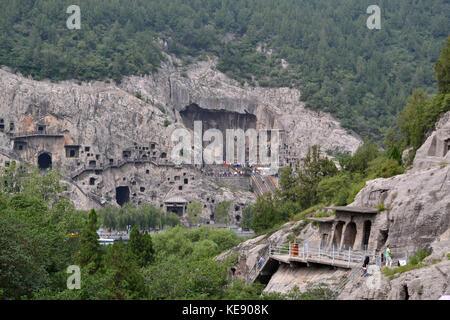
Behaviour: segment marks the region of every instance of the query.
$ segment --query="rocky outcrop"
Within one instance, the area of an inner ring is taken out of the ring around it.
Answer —
[[[0,161],[2,166],[13,160],[55,167],[62,171],[70,188],[69,193],[78,209],[86,209],[119,202],[117,188],[128,188],[122,201],[145,202],[163,208],[165,199],[182,196],[187,202],[196,201],[203,202],[203,222],[212,222],[215,206],[221,201],[228,200],[234,204],[230,213],[231,223],[238,223],[244,207],[255,200],[254,194],[245,187],[251,183],[241,182],[234,187],[207,177],[192,165],[176,166],[169,160],[174,144],[170,138],[174,129],[188,127],[193,118],[183,117],[181,112],[189,106],[221,113],[220,126],[233,128],[243,126],[268,129],[284,128],[286,138],[282,147],[293,149],[283,154],[283,158],[297,159],[306,152],[307,145],[320,144],[323,150],[355,151],[360,141],[357,136],[347,132],[328,114],[308,111],[299,100],[299,92],[288,88],[272,89],[242,86],[215,69],[216,59],[198,62],[186,67],[176,67],[174,61],[180,61],[169,56],[167,61],[157,73],[142,77],[134,76],[124,78],[120,86],[111,82],[37,81],[13,73],[7,68],[0,69],[0,147],[9,153]]]
[[[449,152],[444,153],[444,147],[447,148],[446,139],[450,124],[450,113],[446,113],[436,126],[436,130],[416,153],[413,168],[404,174],[385,179],[382,178],[368,181],[363,189],[359,192],[351,206],[370,207],[374,208],[382,203],[385,210],[378,214],[372,231],[369,246],[383,251],[384,245],[390,243],[393,251],[400,255],[407,251],[412,254],[419,248],[429,248],[432,242],[446,232],[450,227],[450,169]],[[429,152],[430,148],[441,150],[439,154]],[[431,142],[440,136],[434,148]]]
[[[157,105],[164,106],[175,119],[182,122],[181,111],[194,104],[203,109],[212,110],[224,110],[241,114],[251,114],[257,117],[257,129],[279,129],[284,130],[288,156],[292,161],[302,158],[306,153],[308,146],[316,144],[321,146],[322,150],[354,152],[361,142],[360,138],[356,135],[343,129],[331,115],[306,109],[304,103],[300,101],[300,92],[294,89],[284,88],[265,88],[242,85],[216,70],[217,59],[209,58],[205,61],[199,61],[189,66],[185,72],[180,72],[179,68],[174,68],[174,62],[180,64],[179,60],[168,57],[168,61],[163,66],[160,72],[151,76],[126,78],[119,86],[124,90],[133,94],[138,91],[143,98]]]
[[[381,274],[377,286],[360,276],[351,277],[338,299],[436,299],[445,294],[450,294],[450,178],[449,145],[450,111],[436,124],[436,131],[431,134],[423,145],[416,153],[413,167],[405,173],[386,179],[382,178],[368,181],[349,206],[354,208],[355,214],[352,220],[358,215],[364,217],[365,212],[377,207],[382,210],[377,213],[369,213],[373,218],[368,245],[370,253],[380,253],[390,243],[394,261],[413,255],[421,248],[432,253],[421,263],[423,267],[402,273],[392,279]],[[331,269],[327,267],[300,266],[294,267],[285,264],[280,266],[272,276],[265,290],[285,293],[294,287],[304,288],[308,282],[327,283],[334,278],[342,277],[346,272]],[[262,250],[261,243],[269,244],[272,235],[258,238],[258,247],[251,241],[245,242],[235,249],[244,249],[241,253],[240,261],[245,261],[252,266],[256,261],[258,255]],[[310,225],[301,232],[300,238],[311,241],[321,240],[320,229]],[[288,236],[293,234],[293,228],[299,224],[291,222],[275,233],[280,240],[272,243],[280,243],[286,240]],[[244,273],[250,268],[240,268]],[[352,210],[348,210],[350,216]]]
[[[361,279],[349,283],[341,295],[339,299],[437,299],[442,295],[450,293],[450,262],[448,256],[450,252],[450,146],[450,112],[444,114],[436,125],[436,130],[429,136],[424,144],[417,150],[412,169],[401,175],[386,179],[377,179],[367,182],[365,187],[359,192],[351,206],[376,206],[383,202],[385,210],[377,216],[374,231],[371,240],[372,245],[382,250],[387,243],[391,245],[393,254],[399,257],[406,251],[411,255],[421,248],[431,252],[430,256],[425,259],[423,263],[425,267],[403,273],[391,280],[385,276],[381,276],[380,283],[378,287],[367,287]]]
[[[229,188],[206,176],[193,166],[175,166],[170,161],[170,153],[172,146],[170,134],[179,124],[164,126],[164,120],[168,118],[158,107],[146,102],[110,83],[96,82],[79,84],[73,81],[54,83],[47,81],[35,81],[13,74],[6,70],[0,70],[0,142],[3,153],[0,162],[4,166],[14,160],[38,164],[41,155],[46,154],[50,156],[52,166],[59,169],[65,177],[64,183],[69,185],[68,193],[78,209],[97,208],[106,204],[116,204],[116,187],[128,187],[130,201],[137,203],[147,202],[161,208],[167,198],[181,195],[188,201],[202,201],[203,211],[202,222],[209,222],[217,204],[225,200],[230,201],[234,204],[230,213],[231,223],[238,221],[244,207],[255,200],[253,193],[241,188]]]
[[[450,294],[450,260],[447,255],[450,254],[450,239],[438,238],[430,247],[434,252],[422,262],[424,267],[402,273],[392,279],[384,275],[380,275],[379,282],[376,286],[368,284],[369,279],[365,278],[358,278],[348,283],[339,297],[340,300],[362,300],[437,300],[440,296]]]
[[[245,279],[250,270],[252,270],[258,262],[259,256],[268,249],[269,245],[276,246],[282,245],[289,242],[288,238],[309,239],[315,235],[318,228],[310,224],[304,226],[302,221],[298,221],[296,222],[289,222],[280,227],[280,229],[270,234],[262,235],[248,240],[241,243],[236,247],[217,256],[217,261],[223,261],[228,257],[234,254],[237,254],[238,258],[237,264],[235,268],[234,276],[238,279]]]

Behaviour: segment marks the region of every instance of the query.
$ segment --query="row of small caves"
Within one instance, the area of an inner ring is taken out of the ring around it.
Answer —
[[[193,129],[193,120],[201,120],[204,125],[203,131],[218,126],[224,131],[227,128],[238,128],[247,129],[256,127],[256,119],[255,115],[249,114],[241,114],[234,112],[230,112],[223,110],[209,110],[201,108],[194,104],[185,108],[180,114],[185,125],[189,128]],[[102,163],[100,154],[94,154],[90,152],[90,146],[70,145],[64,145],[66,158],[80,158],[80,154],[84,154],[83,157],[87,165],[85,170],[92,170],[97,175],[101,174],[101,171],[108,166],[114,166],[114,159],[108,159],[106,163]],[[166,152],[156,152],[157,147],[155,143],[151,143],[149,147],[140,147],[135,143],[135,148],[126,149],[122,151],[122,160],[131,160],[136,159],[150,161],[168,161]],[[131,197],[135,197],[136,193],[131,194],[129,185],[121,185],[116,188],[115,192],[116,202],[121,206],[127,202],[131,201]],[[37,164],[40,169],[45,170],[52,167],[52,156],[50,152],[42,151],[38,155]],[[26,149],[28,137],[27,136],[14,138],[14,150],[21,151]],[[45,137],[48,132],[45,124],[37,124],[37,132],[41,137]],[[88,184],[93,186],[96,185],[97,178],[90,175]],[[3,119],[0,119],[0,131],[5,131],[5,126]],[[10,132],[14,132],[14,123],[10,122]],[[145,187],[141,186],[139,189],[141,193],[145,191]],[[76,166],[78,169],[81,165],[81,161],[77,161]],[[183,191],[183,185],[178,186],[179,191]],[[184,184],[188,184],[188,179],[184,177]],[[236,214],[236,220],[240,220],[240,216]],[[145,172],[149,175],[149,169]],[[175,182],[178,177],[174,177]],[[152,198],[157,196],[152,194]],[[61,133],[59,137],[63,137]],[[56,135],[48,135],[53,137]]]
[[[146,162],[162,160],[160,161],[167,161],[167,153],[158,151],[158,142],[153,142],[146,146],[140,146],[135,142],[133,148],[128,148],[122,151],[122,159],[116,161],[110,157],[105,165],[100,154],[95,154],[91,152],[91,146],[69,145],[65,145],[65,155],[67,159],[80,159],[76,163],[76,167],[79,169],[83,161],[88,165],[84,167],[83,171],[92,171],[94,176],[89,176],[89,185],[94,186],[98,177],[104,169],[129,161],[142,161]],[[55,137],[60,138],[64,137],[61,132],[49,132],[46,125],[40,124],[36,126],[36,130],[32,132],[18,133],[14,133],[14,123],[11,121],[8,134],[13,136],[14,143],[13,150],[17,152],[25,151],[28,146],[29,139],[37,137],[42,138]],[[52,152],[40,151],[37,157],[37,165],[40,170],[44,171],[52,168]],[[130,190],[128,186],[118,186],[115,191],[117,202],[121,206],[130,201]],[[5,128],[4,119],[0,119],[0,131],[5,133]],[[140,187],[141,192],[145,192],[145,187]],[[188,184],[188,179],[184,178],[184,183]],[[146,174],[150,174],[150,170],[146,169]],[[4,164],[9,167],[9,160]],[[157,197],[152,192],[152,198]],[[135,180],[131,184],[136,185]],[[180,185],[179,190],[183,190]]]
[[[117,204],[121,206],[131,201],[137,194],[131,192],[129,185],[122,185],[115,188],[115,196]],[[100,155],[90,153],[90,146],[83,146],[85,147],[69,145],[71,146],[65,146],[67,158],[79,158],[81,154],[86,154],[87,157],[95,157],[96,161],[100,159]],[[52,157],[50,153],[46,152],[41,152],[38,157],[37,162],[38,167],[42,170],[46,170],[52,167]],[[183,184],[187,185],[189,182],[189,177],[186,177],[186,172],[184,172],[182,177],[179,175],[167,178],[169,184],[181,183],[177,187],[178,191],[183,191]],[[183,207],[172,205],[167,205],[167,210],[175,213],[180,216],[185,213],[187,204]],[[143,147],[135,146],[135,151],[138,151],[141,159],[147,159],[146,154],[142,155],[141,151],[152,150],[156,149],[156,143],[152,143],[149,147]],[[130,149],[128,149],[123,151],[122,155],[124,160],[131,159],[134,152]],[[215,205],[215,199],[206,196],[206,201],[203,205],[203,208],[207,208],[207,203]],[[96,185],[97,177],[93,176],[89,176],[89,185],[93,186]],[[97,164],[93,159],[89,163],[88,168],[96,168]],[[156,200],[156,192],[152,190],[151,195],[151,200]],[[159,158],[164,160],[167,156],[167,153],[162,152]],[[145,186],[140,186],[138,190],[142,193],[146,191]],[[20,144],[15,144],[17,150],[23,150],[23,146]],[[100,175],[102,170],[92,170],[96,175]],[[242,207],[236,204],[234,210],[238,212]],[[240,214],[236,214],[235,219],[239,222],[241,218]],[[136,186],[136,181],[132,179],[130,183],[132,186]],[[145,173],[150,175],[150,170],[146,168]],[[211,214],[209,219],[214,220],[214,214]],[[109,159],[110,164],[112,164],[114,160],[113,159]],[[122,182],[126,183],[126,178],[124,177]],[[190,179],[195,180],[194,175]],[[160,208],[165,205],[160,204]]]

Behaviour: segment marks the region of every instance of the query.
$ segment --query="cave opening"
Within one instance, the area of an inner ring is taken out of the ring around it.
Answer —
[[[408,288],[406,284],[404,284],[402,289],[403,289],[401,294],[401,298],[404,300],[409,300],[409,295]]]
[[[180,217],[182,217],[184,213],[184,211],[183,207],[175,205],[170,206],[169,204],[167,207],[167,212],[172,212],[176,214]]]
[[[116,201],[118,205],[123,206],[123,204],[124,204],[130,201],[130,191],[128,186],[121,186],[116,188]]]
[[[245,132],[249,129],[256,129],[257,118],[254,114],[248,113],[240,113],[232,111],[228,111],[223,109],[217,110],[201,108],[195,103],[186,106],[180,113],[183,124],[189,129],[194,131],[194,121],[202,121],[202,137],[204,132],[210,129],[218,129],[222,134],[225,142],[226,136],[226,129],[241,129]],[[224,142],[223,147],[223,157],[226,158],[226,145]],[[208,146],[212,141],[203,141],[203,147]],[[248,151],[246,146],[245,159],[248,159]],[[236,158],[236,151],[234,156]]]
[[[44,170],[50,168],[52,165],[52,159],[50,154],[48,153],[43,153],[38,156],[38,167],[42,170]]]

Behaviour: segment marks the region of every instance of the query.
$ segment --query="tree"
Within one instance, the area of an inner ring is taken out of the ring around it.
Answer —
[[[140,233],[138,228],[136,226],[132,228],[129,241],[127,245],[132,254],[134,255],[137,265],[141,267],[145,267],[153,261],[153,256],[154,252],[153,247],[151,236],[146,232],[143,234]]]
[[[215,221],[219,223],[227,224],[229,221],[229,211],[231,206],[231,202],[229,201],[222,201],[216,206],[215,213]]]
[[[102,299],[132,299],[145,298],[147,295],[147,290],[144,284],[144,280],[139,271],[138,267],[130,250],[127,250],[121,238],[119,241],[114,243],[107,251],[104,261],[105,270],[104,271],[105,277],[102,289],[107,292],[107,296]]]
[[[99,236],[96,232],[98,228],[97,221],[97,215],[94,209],[91,209],[89,213],[88,220],[86,226],[83,230],[80,236],[80,249],[77,255],[77,263],[82,267],[87,266],[91,273],[95,272],[100,266],[101,258],[100,245],[98,241]]]
[[[404,135],[405,141],[407,146],[411,146],[417,149],[423,142],[426,131],[429,126],[426,116],[427,103],[429,103],[429,99],[425,92],[421,89],[416,89],[408,99],[408,103],[407,104],[400,114],[399,121],[399,128]]]
[[[194,201],[190,203],[189,202],[187,209],[187,213],[190,225],[196,225],[199,223],[199,219],[202,213],[202,205],[200,202]]]
[[[448,36],[446,40],[445,47],[442,49],[441,54],[434,66],[435,76],[438,82],[439,93],[450,93],[450,36]]]
[[[326,158],[322,158],[320,155],[320,147],[314,146],[309,149],[301,168],[298,173],[298,182],[300,190],[297,201],[303,209],[305,209],[317,203],[318,199],[318,193],[317,188],[320,181],[326,177],[335,175],[338,171],[336,167],[332,161]]]
[[[241,226],[243,229],[247,229],[251,228],[251,227],[253,220],[254,209],[254,205],[249,205],[243,209],[242,219]]]
[[[356,173],[364,174],[368,167],[370,161],[374,160],[376,158],[380,155],[379,147],[376,143],[366,139],[362,145],[358,147],[355,153],[352,157],[348,157],[340,159],[340,164],[343,169]]]

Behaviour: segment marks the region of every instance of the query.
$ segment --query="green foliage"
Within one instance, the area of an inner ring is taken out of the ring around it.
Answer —
[[[65,268],[74,263],[73,255],[78,249],[78,244],[76,240],[69,237],[70,233],[80,231],[86,218],[84,213],[75,211],[73,205],[62,194],[64,187],[59,182],[60,175],[55,171],[50,171],[45,175],[40,175],[37,169],[12,162],[8,168],[3,168],[1,172],[0,203],[0,289],[2,299],[11,299],[30,298],[37,292],[46,288],[54,290],[66,284]]]
[[[429,105],[429,99],[425,92],[421,89],[416,89],[408,99],[408,103],[402,111],[399,118],[399,128],[404,134],[406,146],[412,146],[417,150],[423,142],[425,134],[430,125],[427,120],[427,105]]]
[[[367,169],[367,175],[370,179],[374,179],[379,177],[386,178],[394,176],[400,174],[404,173],[404,168],[400,165],[396,159],[390,158],[379,157],[379,158],[373,160],[369,163],[369,167]]]
[[[261,299],[261,296],[265,285],[258,283],[251,283],[247,284],[242,280],[236,280],[226,289],[221,298],[225,300],[257,300]]]
[[[164,213],[161,209],[145,203],[138,206],[131,203],[127,203],[121,207],[111,206],[106,206],[102,208],[98,212],[102,226],[116,230],[125,230],[128,225],[135,226],[142,230],[146,230],[158,228],[162,229],[165,226],[174,226],[179,224],[179,218],[175,213],[171,212]]]
[[[158,38],[168,43],[164,50],[182,57],[190,56],[203,57],[208,53],[220,57],[217,68],[242,83],[259,84],[263,86],[282,86],[299,88],[308,108],[330,112],[341,120],[346,128],[355,130],[363,136],[380,139],[383,132],[394,125],[396,114],[404,104],[412,88],[423,87],[428,93],[433,91],[432,62],[438,58],[439,50],[448,34],[449,4],[446,0],[436,0],[432,3],[409,0],[383,3],[383,28],[375,31],[368,30],[365,23],[368,1],[344,0],[337,5],[325,0],[280,0],[275,2],[271,0],[250,1],[246,0],[170,1],[156,0],[152,1],[138,0],[127,2],[104,0],[93,1],[81,0],[77,2],[81,10],[81,30],[68,30],[65,24],[69,15],[65,13],[70,1],[41,0],[24,2],[8,1],[0,13],[0,63],[15,68],[26,76],[31,75],[36,79],[50,78],[54,80],[75,78],[83,80],[111,78],[117,81],[124,75],[147,74],[156,70],[163,59],[162,49],[158,42]],[[440,91],[448,87],[448,65],[445,59],[435,65]],[[281,58],[290,64],[286,69],[281,66]],[[221,41],[226,34],[234,37],[229,41]]]
[[[438,80],[439,93],[431,99],[426,95],[422,89],[418,89],[413,91],[412,95],[408,98],[408,102],[400,114],[399,123],[400,130],[404,135],[404,145],[414,147],[414,151],[418,149],[424,141],[426,133],[434,128],[435,123],[441,114],[450,110],[450,88],[449,84],[450,66],[450,36],[449,36],[439,58],[434,67],[436,79]]]
[[[211,299],[219,296],[227,283],[226,276],[226,268],[217,264],[217,262],[211,259],[196,260],[186,259],[172,255],[152,266],[144,270],[145,282],[150,292],[149,299]]]
[[[286,294],[284,296],[285,299],[290,300],[330,300],[334,298],[336,294],[332,290],[328,288],[328,285],[321,283],[315,285],[311,284],[308,284],[305,290],[301,292],[297,286],[292,289]]]
[[[100,264],[101,255],[100,250],[100,246],[98,241],[99,237],[96,231],[98,230],[97,215],[93,208],[89,213],[88,220],[86,226],[83,230],[80,237],[80,249],[76,256],[76,260],[77,264],[81,267],[87,266],[91,263],[91,271],[94,272],[99,268]]]
[[[253,209],[253,215],[252,228],[258,233],[274,229],[275,225],[280,225],[290,219],[300,220],[310,216],[312,212],[316,211],[327,205],[347,205],[353,202],[356,195],[365,185],[366,180],[382,177],[387,178],[404,172],[404,168],[398,163],[397,159],[389,158],[380,151],[376,143],[366,140],[356,151],[353,156],[346,154],[339,154],[339,160],[342,170],[338,171],[333,162],[320,156],[320,149],[314,146],[309,151],[303,162],[303,166],[295,173],[290,166],[281,170],[281,175],[279,182],[280,187],[275,196],[266,195],[259,197]]]
[[[153,260],[153,256],[154,252],[153,247],[151,236],[146,232],[143,234],[140,233],[138,227],[134,226],[130,233],[130,238],[127,246],[131,252],[134,256],[134,259],[139,267],[144,267],[150,264]]]
[[[399,149],[395,144],[390,150],[388,156],[391,160],[392,159],[396,160],[399,166],[403,165],[402,164],[402,155]]]
[[[426,251],[421,248],[420,247],[417,251],[416,255],[409,256],[409,260],[407,264],[403,266],[392,268],[385,267],[381,270],[384,275],[388,276],[391,280],[402,273],[417,269],[424,268],[422,267],[427,267],[427,264],[422,263],[422,262],[426,257],[430,255],[430,253]]]
[[[226,276],[226,270],[227,264],[220,265],[212,258],[218,254],[237,245],[240,241],[232,230],[208,228],[204,227],[193,229],[186,229],[178,226],[170,229],[163,233],[156,234],[153,238],[156,255],[156,262],[144,270],[144,274],[150,293],[150,299],[211,299],[221,297],[227,283]]]
[[[172,124],[171,123],[168,119],[165,119],[163,124],[166,128],[167,127]]]
[[[347,205],[353,201],[348,201],[349,197],[353,196],[354,198],[353,192],[354,194],[353,188],[357,189],[357,193],[361,189],[360,185],[362,180],[362,176],[358,173],[344,172],[344,171],[335,176],[322,179],[318,185],[319,201],[320,203],[331,204],[342,206]]]
[[[104,264],[105,268],[104,273],[105,278],[103,282],[102,290],[104,293],[101,298],[104,299],[137,299],[146,296],[147,289],[144,284],[144,280],[138,268],[138,265],[133,255],[133,247],[129,251],[121,239],[115,243],[106,251]]]
[[[438,83],[439,93],[450,93],[450,35],[446,41],[445,46],[442,50],[440,57],[434,66],[435,74]]]
[[[367,169],[369,166],[369,162],[377,158],[380,154],[379,148],[377,144],[371,141],[367,140],[358,148],[353,156],[348,156],[341,159],[340,164],[343,169],[356,173],[365,174]]]
[[[216,206],[215,211],[214,218],[215,216],[215,221],[218,223],[228,224],[229,220],[229,211],[231,206],[231,202],[229,201],[222,201]]]
[[[249,205],[243,209],[241,225],[242,228],[246,228],[250,229],[253,221],[254,211],[254,205]]]
[[[199,223],[199,219],[201,215],[202,211],[202,204],[199,202],[194,201],[190,203],[189,202],[187,209],[187,213],[189,220],[190,225],[196,225]]]

